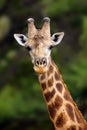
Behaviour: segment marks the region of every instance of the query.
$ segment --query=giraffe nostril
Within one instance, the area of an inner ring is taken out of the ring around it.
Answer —
[[[39,61],[36,61],[36,64],[39,65]]]
[[[46,58],[42,58],[42,63],[45,67],[47,64],[47,59]]]
[[[38,66],[39,66],[40,62],[40,60],[41,59],[37,58],[35,60],[35,65]]]
[[[47,59],[45,58],[36,58],[34,62],[35,66],[41,66],[45,67],[47,64]]]

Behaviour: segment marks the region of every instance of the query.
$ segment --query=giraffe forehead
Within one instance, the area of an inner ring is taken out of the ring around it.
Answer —
[[[45,38],[49,38],[51,37],[46,34],[47,33],[42,33],[44,32],[40,29],[37,29],[36,33],[32,36],[36,39],[39,38],[43,39],[43,38],[47,39]]]
[[[46,46],[44,45],[48,45],[52,42],[51,37],[48,37],[45,33],[41,33],[43,32],[39,29],[37,29],[36,33],[31,37],[29,37],[27,45],[28,44],[32,46],[36,46],[36,47],[41,45]]]
[[[40,39],[40,37],[38,38],[34,38],[30,39],[27,45],[28,46],[29,45],[32,49],[31,53],[30,51],[31,55],[38,57],[47,57],[48,58],[51,52],[50,48],[49,50],[50,45],[49,42],[50,44],[49,39],[47,42],[46,38],[44,41],[44,38],[42,38],[43,40]]]
[[[45,38],[44,36],[40,35],[36,35],[32,38],[29,38],[29,43],[28,44],[38,47],[39,46],[43,46],[44,48],[47,44],[47,46],[50,45],[51,41],[51,38]]]

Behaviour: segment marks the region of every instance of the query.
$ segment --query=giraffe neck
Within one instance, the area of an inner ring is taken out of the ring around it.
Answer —
[[[40,74],[39,76],[39,80],[42,87],[43,93],[48,109],[51,120],[55,128],[55,130],[87,130],[87,126],[86,122],[83,117],[81,113],[78,109],[71,96],[67,88],[66,87],[65,83],[64,83],[60,74],[54,62],[51,59],[51,63],[48,70],[45,74]]]

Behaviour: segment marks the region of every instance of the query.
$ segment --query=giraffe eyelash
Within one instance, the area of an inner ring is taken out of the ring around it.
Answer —
[[[53,48],[52,44],[49,48],[51,50]]]
[[[33,50],[30,48],[32,47],[27,46],[26,49],[29,51]]]

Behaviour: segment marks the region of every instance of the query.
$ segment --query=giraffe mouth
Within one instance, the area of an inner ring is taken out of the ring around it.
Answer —
[[[39,74],[43,74],[47,72],[48,68],[49,67],[40,67],[34,66],[34,68],[35,72]]]

